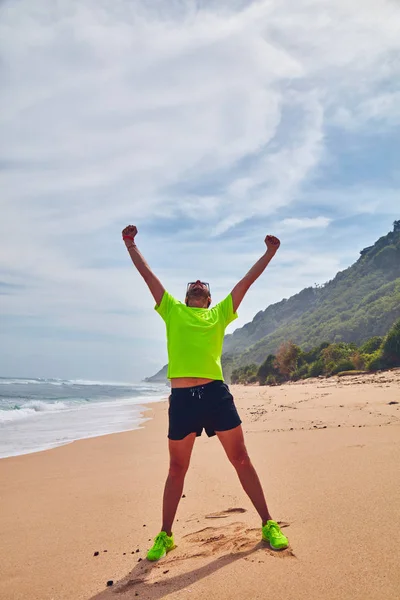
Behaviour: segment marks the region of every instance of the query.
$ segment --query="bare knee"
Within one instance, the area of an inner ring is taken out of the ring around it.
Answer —
[[[168,476],[174,478],[181,478],[185,476],[188,469],[189,463],[184,462],[176,460],[171,460],[170,463]]]
[[[245,469],[250,467],[251,465],[251,461],[246,449],[243,449],[236,452],[229,457],[230,461],[236,470]]]

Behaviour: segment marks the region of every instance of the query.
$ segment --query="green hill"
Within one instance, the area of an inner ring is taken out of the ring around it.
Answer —
[[[352,342],[360,344],[373,336],[385,335],[393,324],[400,316],[400,221],[395,221],[394,230],[381,238],[372,246],[361,250],[359,259],[350,267],[336,275],[334,279],[319,287],[306,288],[296,295],[268,307],[256,315],[252,321],[225,338],[223,360],[225,365],[243,366],[251,363],[260,364],[284,342],[290,340],[299,345],[306,350],[324,342]]]

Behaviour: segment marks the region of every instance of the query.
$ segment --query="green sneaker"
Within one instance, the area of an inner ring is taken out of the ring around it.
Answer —
[[[148,551],[147,555],[147,559],[151,561],[156,561],[166,556],[167,552],[175,548],[174,540],[173,539],[173,535],[169,536],[162,530],[154,539],[154,544],[152,548]]]
[[[276,550],[280,550],[288,547],[288,539],[283,535],[277,522],[272,520],[268,520],[266,525],[262,526],[262,538],[270,544],[271,548]]]

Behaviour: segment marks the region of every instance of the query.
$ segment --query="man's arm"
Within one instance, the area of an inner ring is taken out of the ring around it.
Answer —
[[[267,251],[265,253],[253,266],[250,270],[236,285],[231,292],[233,304],[233,312],[235,313],[249,288],[254,282],[263,272],[271,260],[274,256],[280,245],[279,239],[268,234],[265,239],[265,243],[267,247]]]
[[[134,264],[148,286],[151,293],[152,294],[157,305],[160,304],[165,290],[159,279],[154,274],[139,251],[135,243],[135,237],[137,233],[137,229],[136,226],[128,225],[122,232],[122,236],[131,258]]]

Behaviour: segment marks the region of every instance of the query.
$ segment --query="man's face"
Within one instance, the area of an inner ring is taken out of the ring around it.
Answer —
[[[187,298],[190,302],[190,299],[199,299],[203,298],[205,300],[210,297],[210,293],[209,286],[199,280],[198,280],[188,285],[187,294]]]

